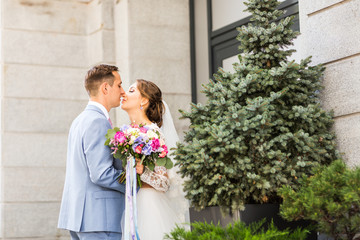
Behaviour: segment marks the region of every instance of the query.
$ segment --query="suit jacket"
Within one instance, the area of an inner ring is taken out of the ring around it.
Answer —
[[[113,166],[121,166],[121,163],[114,164],[116,160],[112,157],[110,147],[103,145],[106,139],[105,135],[111,126],[102,111],[97,107],[89,104],[84,111],[73,121],[69,134],[66,170],[66,175],[61,206],[59,218],[58,227],[77,232],[85,232],[102,231],[121,232],[121,219],[124,208],[125,196],[125,185],[117,183],[117,179],[122,172],[119,167]]]

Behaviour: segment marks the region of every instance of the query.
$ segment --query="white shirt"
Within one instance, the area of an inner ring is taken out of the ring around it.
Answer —
[[[101,104],[97,102],[93,101],[90,100],[88,103],[88,105],[93,105],[101,109],[102,113],[103,112],[107,119],[109,119],[109,114],[106,108]]]

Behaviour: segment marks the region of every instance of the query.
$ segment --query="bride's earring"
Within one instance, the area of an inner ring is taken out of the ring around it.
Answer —
[[[143,106],[141,104],[140,109],[141,110],[143,110]]]

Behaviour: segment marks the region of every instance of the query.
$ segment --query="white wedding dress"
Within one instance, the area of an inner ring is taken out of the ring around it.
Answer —
[[[164,167],[160,166],[156,166],[153,172],[146,168],[140,179],[154,188],[141,188],[137,195],[138,230],[141,240],[162,240],[165,234],[171,232],[177,224],[186,228],[190,227],[184,223],[189,223],[189,207],[188,200],[185,199],[182,187],[183,179],[175,172],[179,169],[175,165],[172,169],[168,170]],[[163,120],[163,125],[160,129],[160,131],[163,135],[165,142],[169,149],[176,147],[176,143],[179,139],[174,126],[170,112],[165,102],[165,112]]]
[[[138,224],[139,235],[141,240],[159,240],[163,239],[164,235],[171,232],[171,230],[175,228],[177,222],[178,224],[182,223],[174,210],[170,204],[170,200],[167,196],[165,191],[167,191],[169,187],[168,183],[166,183],[170,181],[165,177],[166,169],[163,167],[159,167],[157,166],[152,173],[153,175],[150,180],[145,182],[152,186],[156,186],[156,188],[141,188],[138,193],[137,196]],[[146,171],[150,171],[148,168]]]

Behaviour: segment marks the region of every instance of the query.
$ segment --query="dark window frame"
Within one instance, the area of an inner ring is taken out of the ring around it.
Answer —
[[[236,38],[238,34],[236,28],[249,23],[251,16],[245,18],[228,25],[218,30],[212,31],[212,7],[211,0],[207,0],[208,37],[209,73],[209,78],[212,78],[213,73],[217,72],[218,67],[222,66],[223,59],[233,56],[239,53],[238,47],[240,42]],[[197,104],[196,58],[195,43],[195,27],[194,4],[194,0],[189,0],[190,31],[190,53],[191,75],[191,88],[192,102]],[[298,0],[286,0],[279,5],[279,9],[286,10],[284,15],[280,19],[293,15],[295,16],[293,30],[300,31],[299,22],[299,13]]]
[[[233,56],[239,53],[238,47],[240,44],[236,38],[238,34],[237,27],[240,27],[249,23],[251,16],[245,18],[235,22],[217,30],[213,31],[212,28],[212,7],[211,0],[207,0],[208,22],[208,32],[209,54],[209,77],[211,78],[214,73],[217,72],[218,67],[221,67],[223,59]],[[278,9],[285,10],[285,14],[279,19],[282,19],[294,15],[295,17],[294,21],[293,30],[299,31],[299,13],[298,0],[286,0],[279,5]]]
[[[235,55],[239,52],[238,47],[240,44],[236,38],[238,34],[237,27],[240,27],[249,23],[251,16],[245,18],[214,31],[212,31],[212,11],[211,0],[207,0],[208,8],[208,17],[210,14],[210,18],[208,18],[208,25],[210,25],[208,34],[209,44],[209,74],[210,78],[215,72],[217,72],[218,67],[222,67],[222,61],[227,58]],[[299,7],[298,0],[286,0],[279,5],[278,9],[285,10],[285,14],[279,19],[282,19],[294,15],[295,17],[294,21],[293,30],[300,31],[299,22]]]

